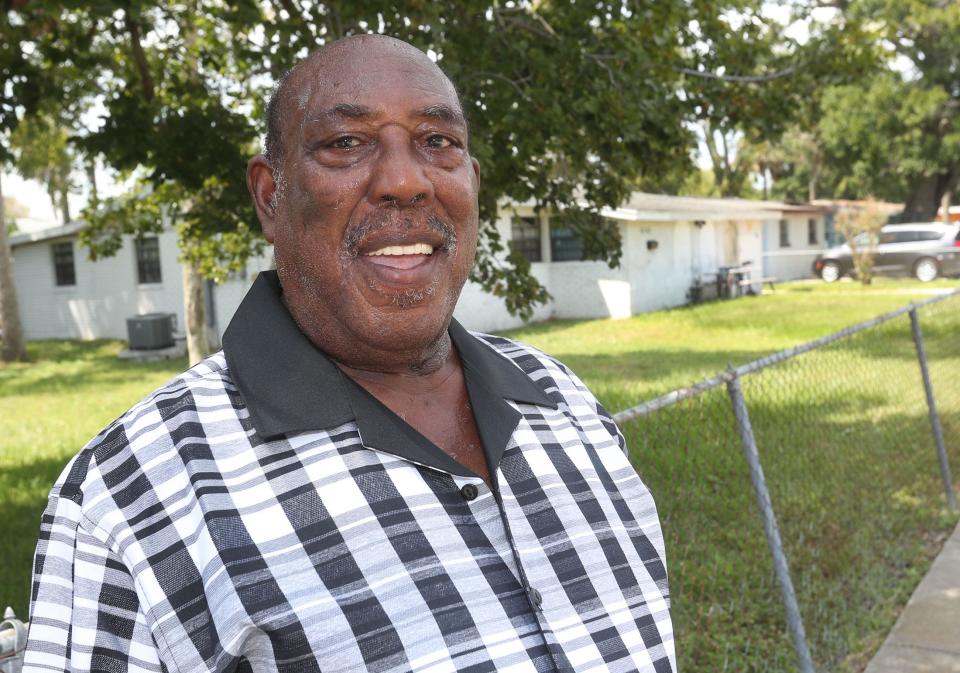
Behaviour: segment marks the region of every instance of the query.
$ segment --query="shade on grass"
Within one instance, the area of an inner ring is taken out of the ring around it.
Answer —
[[[896,613],[925,569],[936,542],[954,519],[945,513],[907,328],[903,320],[876,337],[853,340],[759,376],[743,384],[789,553],[816,660],[835,670],[855,670],[888,630]],[[723,389],[624,428],[636,466],[655,494],[666,532],[680,662],[684,671],[792,671],[793,659],[752,495]],[[865,291],[857,285],[801,283],[779,286],[775,294],[655,313],[619,321],[552,322],[510,333],[560,358],[583,378],[609,410],[616,411],[722,370],[825,334],[924,297],[931,285],[881,280]],[[40,516],[49,487],[71,456],[111,419],[186,366],[183,361],[143,364],[117,361],[120,342],[56,342],[31,342],[32,363],[0,366],[0,607],[9,604],[25,616],[31,561]],[[960,437],[960,392],[950,371],[958,372],[956,310],[927,325],[947,437]],[[953,455],[955,473],[960,473],[960,456]]]

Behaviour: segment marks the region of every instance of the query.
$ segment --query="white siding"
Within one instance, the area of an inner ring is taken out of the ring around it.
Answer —
[[[67,338],[87,339],[102,338],[127,338],[126,317],[155,312],[176,313],[178,326],[183,326],[182,297],[182,280],[175,235],[170,231],[159,236],[162,283],[139,285],[137,279],[136,258],[132,239],[127,239],[115,256],[92,262],[74,237],[68,237],[21,244],[15,248],[15,279],[25,335],[27,339]],[[51,247],[53,243],[73,240],[76,286],[56,287]]]

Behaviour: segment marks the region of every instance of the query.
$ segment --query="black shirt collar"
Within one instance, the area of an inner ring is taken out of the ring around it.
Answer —
[[[231,375],[245,403],[256,431],[265,439],[298,432],[331,428],[356,419],[363,444],[416,462],[457,474],[473,474],[431,443],[345,375],[301,332],[281,299],[282,290],[275,271],[261,272],[241,303],[223,336],[224,352]],[[518,366],[473,336],[454,320],[448,330],[462,362],[469,397],[490,465],[496,466],[520,416],[504,399],[555,408],[555,404]]]

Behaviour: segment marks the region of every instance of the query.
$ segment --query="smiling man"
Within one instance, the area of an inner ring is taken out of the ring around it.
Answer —
[[[623,437],[602,407],[570,370],[536,350],[506,339],[470,333],[450,318],[477,249],[479,166],[470,154],[468,128],[454,86],[424,54],[402,41],[365,35],[329,44],[293,68],[269,102],[266,153],[249,161],[247,180],[263,230],[274,246],[277,271],[259,276],[224,334],[224,349],[158,390],[104,430],[68,466],[51,493],[38,542],[26,670],[235,671],[673,671],[674,658],[662,537],[652,499],[625,456]]]

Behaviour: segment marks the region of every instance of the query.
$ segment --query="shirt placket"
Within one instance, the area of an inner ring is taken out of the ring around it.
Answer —
[[[451,475],[460,491],[461,495],[468,503],[479,526],[484,522],[496,521],[503,528],[503,536],[495,535],[496,531],[490,531],[494,535],[488,535],[489,539],[506,540],[506,548],[497,548],[498,553],[508,566],[524,590],[525,596],[531,612],[535,617],[541,636],[551,655],[557,673],[572,673],[573,669],[561,651],[544,615],[543,597],[541,591],[530,583],[522,561],[498,487],[490,488],[482,479]],[[494,474],[495,485],[499,475]]]

